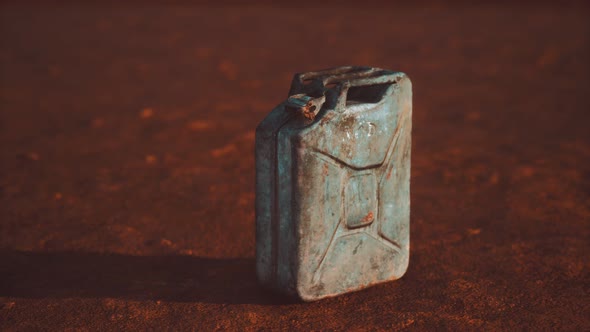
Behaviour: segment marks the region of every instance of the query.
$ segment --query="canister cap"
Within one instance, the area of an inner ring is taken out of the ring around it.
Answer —
[[[289,97],[286,102],[287,107],[299,112],[306,118],[310,120],[313,120],[320,110],[325,101],[325,96],[323,95],[319,97],[312,97],[305,94],[297,94]]]

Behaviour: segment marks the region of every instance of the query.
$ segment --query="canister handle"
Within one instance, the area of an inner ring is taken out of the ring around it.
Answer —
[[[298,94],[306,94],[315,97],[319,97],[326,94],[329,90],[333,90],[338,95],[336,103],[337,108],[344,107],[348,96],[348,90],[352,87],[358,87],[387,84],[395,84],[405,75],[400,72],[396,72],[385,70],[379,68],[356,66],[343,66],[315,72],[310,72],[300,73],[295,75],[291,86],[290,96]]]

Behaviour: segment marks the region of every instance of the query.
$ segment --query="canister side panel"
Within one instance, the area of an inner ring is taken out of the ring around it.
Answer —
[[[255,148],[256,178],[256,198],[255,203],[256,225],[256,269],[259,280],[265,285],[274,287],[276,282],[276,259],[278,247],[277,236],[278,221],[276,216],[277,204],[276,190],[277,186],[276,179],[277,166],[276,162],[277,156],[277,135],[280,128],[290,119],[291,115],[285,111],[281,104],[276,108],[261,122],[256,131]]]
[[[293,258],[296,254],[297,249],[295,243],[295,226],[296,218],[293,213],[293,193],[294,189],[293,182],[293,154],[291,138],[293,134],[293,130],[288,122],[279,131],[277,137],[277,149],[276,160],[277,170],[275,174],[276,192],[277,205],[275,218],[276,226],[275,240],[278,244],[276,251],[277,272],[276,273],[278,286],[284,291],[293,294],[294,274],[296,267],[296,263]]]
[[[387,216],[379,226],[379,234],[384,238],[400,246],[401,251],[397,262],[394,266],[396,275],[399,279],[405,272],[409,263],[410,219],[410,183],[411,151],[412,109],[411,81],[406,78],[400,82],[395,105],[399,119],[395,134],[394,144],[390,149],[381,175],[379,192],[381,197],[379,207],[381,214]]]

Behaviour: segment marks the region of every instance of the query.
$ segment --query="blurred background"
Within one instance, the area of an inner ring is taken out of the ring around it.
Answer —
[[[584,2],[469,3],[465,2],[388,2],[256,4],[202,2],[167,5],[155,1],[127,3],[1,4],[0,26],[0,329],[192,329],[217,330],[302,329],[498,329],[529,328],[589,330],[588,301],[590,232],[590,99],[590,7]],[[254,129],[264,116],[286,97],[293,73],[344,65],[363,65],[403,71],[412,79],[414,91],[412,170],[411,258],[409,271],[401,280],[314,304],[292,303],[258,288],[254,273]]]

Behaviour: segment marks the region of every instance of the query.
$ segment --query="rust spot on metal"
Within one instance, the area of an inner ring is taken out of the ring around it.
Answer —
[[[373,213],[371,212],[370,212],[362,219],[361,223],[368,223],[373,221],[374,217]]]
[[[355,122],[355,118],[351,116],[347,116],[338,124],[339,128],[344,132],[350,131],[353,127],[354,129]]]
[[[325,96],[316,97],[312,97],[304,94],[298,94],[289,97],[286,103],[287,107],[298,112],[306,118],[310,120],[314,120],[321,107],[325,101]]]
[[[312,120],[315,118],[315,111],[317,108],[316,106],[311,104],[307,104],[302,110],[302,113],[305,118]]]
[[[320,119],[320,124],[323,125],[330,121],[334,116],[334,114],[333,113],[329,113],[322,117],[321,121]]]
[[[329,174],[329,168],[327,164],[324,164],[323,167],[322,173],[325,177],[326,176]]]

